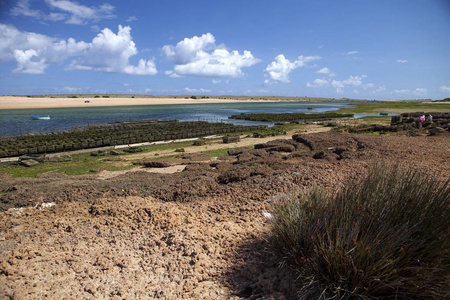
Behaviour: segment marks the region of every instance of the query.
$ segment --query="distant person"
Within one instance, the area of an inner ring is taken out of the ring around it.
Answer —
[[[417,122],[421,123],[425,122],[425,115],[423,115],[419,117],[419,121]]]
[[[433,118],[432,116],[431,113],[428,117],[428,119],[431,123]]]

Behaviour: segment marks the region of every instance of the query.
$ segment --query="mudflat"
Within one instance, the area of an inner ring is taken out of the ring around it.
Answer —
[[[169,165],[185,167],[181,173],[178,168],[172,173],[155,173],[139,168],[126,172],[77,176],[68,176],[60,174],[42,174],[34,178],[16,178],[0,173],[0,199],[2,211],[0,215],[0,298],[23,299],[50,298],[109,299],[136,298],[187,299],[293,299],[300,282],[272,256],[264,239],[268,231],[269,221],[262,213],[270,211],[271,205],[281,193],[318,186],[334,189],[341,187],[345,180],[361,176],[369,165],[381,161],[410,165],[443,181],[450,179],[450,136],[448,132],[435,136],[406,136],[402,135],[380,136],[323,132],[301,135],[301,139],[289,137],[261,142],[252,147],[238,148],[230,151],[229,155],[214,159],[205,154],[186,153],[174,158],[165,158],[164,162]]]

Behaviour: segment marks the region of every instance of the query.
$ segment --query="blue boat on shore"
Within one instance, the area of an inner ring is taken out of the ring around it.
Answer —
[[[50,116],[32,116],[31,119],[36,120],[49,120],[50,118]]]
[[[379,115],[387,116],[388,114],[389,113],[380,112]]]

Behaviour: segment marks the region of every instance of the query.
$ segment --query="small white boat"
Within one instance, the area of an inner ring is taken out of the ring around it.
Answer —
[[[32,116],[31,119],[36,120],[49,120],[50,118],[50,116]]]

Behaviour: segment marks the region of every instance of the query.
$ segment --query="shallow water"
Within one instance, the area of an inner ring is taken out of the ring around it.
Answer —
[[[175,119],[181,121],[196,121],[223,122],[237,124],[268,124],[264,123],[228,119],[229,116],[244,113],[279,113],[298,112],[309,113],[334,111],[351,106],[346,103],[324,102],[252,102],[250,103],[239,103],[187,104],[148,105],[138,106],[89,107],[73,108],[15,109],[5,110],[0,110],[0,136],[7,136],[31,133],[54,132],[70,130],[75,127],[91,124],[99,124],[120,121],[130,121],[152,119]],[[47,116],[51,116],[51,120],[32,120],[30,116]]]

